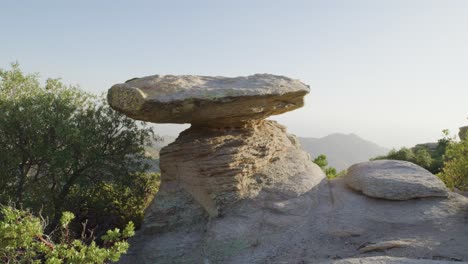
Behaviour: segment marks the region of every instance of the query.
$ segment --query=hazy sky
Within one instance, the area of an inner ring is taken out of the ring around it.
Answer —
[[[67,83],[78,84],[85,90],[102,93],[113,84],[135,77],[156,74],[184,74],[238,76],[260,73],[280,74],[299,79],[311,86],[311,91],[306,100],[307,107],[273,118],[288,126],[289,131],[301,136],[320,137],[334,132],[353,133],[387,147],[409,146],[422,142],[434,141],[441,137],[441,130],[448,127],[454,134],[459,126],[468,125],[468,9],[468,1],[443,0],[437,1],[424,0],[314,1],[238,1],[115,1],[37,1],[5,0],[0,4],[0,68],[8,68],[11,62],[18,61],[25,72],[38,72],[44,77],[61,77]],[[168,126],[163,126],[158,133],[169,133]]]

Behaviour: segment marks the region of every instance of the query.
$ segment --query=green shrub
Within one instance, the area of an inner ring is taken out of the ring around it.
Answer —
[[[447,146],[454,140],[449,137],[449,130],[443,130],[444,137],[438,140],[438,142],[434,144],[420,144],[412,148],[408,148],[404,147],[398,150],[393,149],[386,155],[375,157],[370,160],[380,160],[384,159],[408,161],[418,165],[426,169],[432,173],[435,174],[439,173],[442,169],[444,160],[443,159]],[[435,147],[431,147],[428,145],[435,145]]]
[[[127,239],[134,235],[134,227],[132,222],[128,223],[126,227],[121,231],[118,229],[110,230],[101,238],[104,242],[104,246],[100,247],[93,241],[86,243],[82,240],[74,239],[69,236],[69,225],[74,216],[71,212],[64,212],[60,220],[60,225],[58,229],[59,234],[55,240],[51,236],[44,233],[45,222],[39,218],[26,211],[19,210],[8,206],[0,206],[0,261],[3,263],[43,263],[50,264],[71,263],[82,264],[95,263],[105,263],[118,261],[121,255],[126,252],[129,246]]]
[[[80,188],[73,189],[70,194],[68,205],[64,206],[64,210],[77,212],[77,221],[74,222],[74,229],[80,228],[82,222],[86,221],[89,228],[93,229],[93,231],[98,236],[102,235],[105,230],[116,227],[122,227],[130,221],[134,222],[137,229],[140,227],[144,216],[144,211],[152,200],[159,187],[160,177],[160,173],[136,173],[131,175],[131,181],[127,184],[123,184],[108,182],[104,182],[98,183],[94,186],[86,189]]]
[[[24,75],[17,64],[13,64],[11,70],[0,70],[0,160],[0,204],[6,204],[11,201],[38,214],[40,210],[43,215],[51,219],[47,229],[52,229],[59,225],[59,220],[63,211],[70,211],[79,217],[71,226],[80,229],[82,221],[88,221],[88,226],[94,230],[95,234],[102,234],[108,229],[116,227],[123,228],[130,220],[136,222],[138,226],[141,221],[144,208],[152,198],[158,187],[158,175],[144,173],[148,166],[146,160],[144,146],[151,143],[153,131],[142,123],[137,122],[111,109],[104,100],[83,91],[76,87],[65,85],[57,79],[48,79],[44,85],[40,84],[38,76],[34,74]]]
[[[442,172],[437,175],[444,181],[444,183],[450,188],[456,188],[462,191],[468,191],[468,138],[459,142],[452,142],[448,144],[446,152],[444,156],[444,163]]]
[[[326,155],[322,154],[315,158],[313,162],[319,166],[325,174],[328,179],[332,179],[337,177],[338,175],[336,169],[328,166],[328,163]]]

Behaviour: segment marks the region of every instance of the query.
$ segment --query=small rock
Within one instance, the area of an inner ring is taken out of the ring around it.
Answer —
[[[410,241],[400,240],[392,240],[390,241],[385,241],[374,243],[368,244],[358,249],[360,253],[365,253],[373,251],[384,250],[390,249],[398,247],[404,247],[410,245]]]

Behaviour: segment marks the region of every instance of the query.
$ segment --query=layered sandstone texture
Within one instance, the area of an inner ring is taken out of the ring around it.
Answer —
[[[193,196],[196,201],[212,216],[218,216],[220,208],[244,198],[256,197],[263,188],[281,188],[282,192],[300,195],[308,191],[322,178],[310,178],[310,174],[322,175],[320,169],[310,162],[309,157],[306,153],[300,150],[295,137],[287,134],[285,128],[273,121],[261,121],[248,127],[231,129],[216,129],[193,127],[183,132],[174,143],[161,150],[161,170],[163,177],[163,181],[171,182],[176,181]]]
[[[324,175],[318,166],[311,162],[309,155],[301,149],[295,136],[286,134],[284,127],[273,121],[264,120],[250,127],[225,129],[215,129],[199,127],[192,127],[181,133],[177,140],[161,150],[160,157],[161,177],[162,183],[159,191],[153,202],[147,210],[145,218],[145,228],[149,230],[161,230],[193,224],[209,217],[213,218],[224,214],[225,209],[243,199],[255,199],[262,192],[273,192],[288,197],[297,197],[307,192],[324,179]],[[181,197],[186,197],[185,201],[180,201]]]

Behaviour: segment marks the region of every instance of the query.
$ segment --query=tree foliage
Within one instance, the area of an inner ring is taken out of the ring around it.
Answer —
[[[428,170],[439,177],[450,188],[455,188],[464,191],[468,191],[468,138],[462,139],[456,142],[455,137],[449,137],[449,130],[443,130],[443,136],[434,147],[429,148],[427,144],[420,144],[413,148],[402,148],[399,150],[391,150],[387,155],[374,158],[371,160],[386,159],[402,160],[412,162]]]
[[[453,141],[448,144],[446,152],[444,158],[445,160],[442,172],[439,174],[440,178],[444,181],[447,186],[451,188],[456,188],[462,191],[468,191],[468,138],[466,138],[459,142],[453,142]]]
[[[326,155],[322,154],[318,156],[313,160],[315,161],[312,161],[316,164],[323,170],[328,166],[328,163]]]
[[[393,149],[386,155],[376,157],[370,160],[379,160],[383,159],[398,160],[408,161],[416,164],[426,169],[434,174],[441,172],[443,166],[444,160],[444,155],[446,151],[447,146],[453,142],[453,139],[449,137],[449,133],[447,129],[443,131],[444,136],[435,144],[435,147],[430,144],[421,144],[411,148],[402,147],[401,149],[397,150]]]
[[[433,162],[435,162],[434,158],[430,155],[428,148],[422,147],[412,149],[404,147],[398,150],[393,149],[386,155],[377,157],[372,159],[373,160],[388,159],[393,160],[397,160],[408,161],[416,164],[422,167],[435,173],[440,170],[440,166],[434,166]]]
[[[104,245],[100,247],[93,241],[88,244],[84,243],[85,238],[79,239],[74,239],[70,237],[69,225],[74,216],[71,212],[64,212],[60,220],[60,225],[57,230],[60,234],[54,241],[50,235],[46,235],[44,231],[45,222],[39,218],[26,211],[18,210],[8,206],[2,206],[0,209],[0,261],[3,263],[42,263],[50,264],[73,263],[106,263],[110,261],[115,262],[119,260],[121,254],[125,253],[129,246],[127,239],[134,235],[134,227],[132,222],[129,222],[125,228],[121,231],[119,229],[109,230],[102,238]]]
[[[0,159],[0,203],[4,204],[12,202],[52,218],[50,229],[58,224],[63,211],[68,210],[77,215],[79,222],[89,220],[98,233],[115,226],[123,227],[129,221],[141,222],[144,208],[157,189],[158,175],[145,173],[146,168],[144,146],[150,142],[153,135],[152,130],[113,110],[100,98],[87,93],[76,87],[64,85],[59,79],[49,79],[42,86],[36,74],[23,74],[17,64],[13,64],[11,70],[0,70]]]
[[[322,154],[315,158],[313,162],[317,164],[323,171],[329,180],[337,177],[339,174],[340,176],[342,175],[341,171],[340,173],[337,173],[336,169],[328,166],[328,161],[326,155]]]

